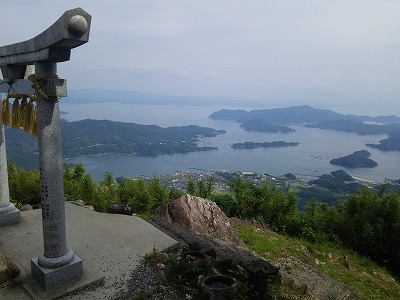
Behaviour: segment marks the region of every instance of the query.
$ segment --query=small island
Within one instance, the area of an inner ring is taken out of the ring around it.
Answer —
[[[369,160],[370,153],[366,150],[361,150],[359,151],[355,151],[353,154],[331,160],[329,164],[341,166],[349,168],[372,168],[377,166],[378,165],[374,160],[370,159]]]
[[[265,119],[260,118],[258,119],[252,119],[244,122],[239,126],[242,128],[246,130],[247,131],[266,132],[275,133],[285,133],[294,132],[295,130],[291,128],[286,126],[278,125],[273,124]]]
[[[300,144],[297,142],[289,142],[279,141],[276,141],[272,142],[252,142],[236,143],[232,145],[231,144],[231,148],[236,149],[246,149],[265,148],[271,148],[282,147],[297,146]]]

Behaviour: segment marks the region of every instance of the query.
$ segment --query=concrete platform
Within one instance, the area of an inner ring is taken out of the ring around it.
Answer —
[[[117,292],[126,288],[126,282],[129,278],[131,271],[135,268],[142,257],[155,249],[159,251],[176,245],[176,241],[145,221],[137,217],[131,216],[107,214],[98,213],[66,202],[67,244],[82,260],[84,273],[82,278],[45,292],[31,276],[31,258],[36,257],[43,252],[43,239],[41,217],[41,210],[21,211],[21,223],[0,228],[0,252],[17,265],[21,271],[15,285],[0,290],[0,299],[54,299],[97,284],[96,288],[86,290],[79,294],[69,295],[65,299],[112,299]]]

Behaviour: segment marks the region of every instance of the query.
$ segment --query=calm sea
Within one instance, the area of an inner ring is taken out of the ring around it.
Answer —
[[[70,104],[61,101],[61,110],[68,113],[61,116],[66,120],[73,121],[84,119],[104,119],[142,124],[155,124],[163,127],[187,125],[197,125],[226,130],[226,134],[211,138],[206,138],[198,142],[200,146],[216,146],[219,150],[186,154],[163,155],[156,157],[143,157],[126,155],[110,156],[84,157],[69,159],[70,163],[82,163],[87,171],[91,173],[94,179],[101,180],[106,171],[112,172],[115,177],[123,176],[128,177],[162,175],[172,174],[180,170],[202,170],[251,171],[279,176],[290,172],[303,179],[312,179],[340,168],[329,164],[330,159],[350,154],[358,150],[367,149],[371,154],[371,158],[379,164],[376,168],[343,169],[350,174],[364,179],[382,182],[387,178],[392,179],[400,179],[400,152],[384,152],[364,146],[368,143],[374,143],[386,137],[385,135],[374,135],[362,136],[357,134],[303,127],[298,125],[292,127],[297,132],[286,134],[247,132],[240,128],[238,123],[233,122],[212,120],[207,117],[213,112],[227,107],[194,106],[148,105],[126,104]],[[270,142],[279,140],[290,142],[299,142],[300,146],[283,148],[233,149],[229,147],[234,143],[250,141],[255,142]],[[241,107],[248,110],[253,108]]]

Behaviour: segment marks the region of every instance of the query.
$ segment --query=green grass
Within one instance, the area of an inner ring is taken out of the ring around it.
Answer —
[[[289,237],[284,235],[280,235],[265,228],[257,228],[249,226],[235,226],[240,237],[250,249],[270,261],[292,256],[314,267],[323,273],[340,282],[353,288],[360,297],[365,300],[378,300],[376,299],[395,300],[400,299],[400,280],[388,272],[384,267],[380,266],[366,258],[359,255],[353,251],[334,245],[328,243],[318,244],[311,243],[303,240]],[[289,296],[284,296],[285,299],[293,299]]]

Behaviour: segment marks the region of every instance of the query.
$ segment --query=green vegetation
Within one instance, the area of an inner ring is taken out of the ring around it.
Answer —
[[[305,105],[295,106],[283,108],[264,109],[247,111],[243,110],[232,110],[224,109],[215,112],[210,115],[209,118],[214,119],[239,121],[244,120],[257,119],[261,118],[274,123],[284,123],[288,124],[293,123],[313,123],[333,120],[339,124],[341,121],[348,120],[362,124],[361,122],[370,122],[393,123],[400,122],[400,118],[394,115],[388,116],[379,116],[375,117],[351,115],[344,115],[330,110],[322,109],[318,109]]]
[[[379,265],[351,250],[328,242],[323,243],[321,242],[312,243],[307,240],[300,238],[294,238],[287,235],[274,232],[265,227],[261,228],[253,225],[244,224],[234,226],[241,238],[251,250],[257,253],[266,259],[273,262],[283,258],[292,257],[312,266],[321,272],[340,282],[352,287],[362,300],[373,300],[380,299],[395,300],[400,298],[400,284],[399,280],[387,271],[386,268]],[[310,299],[305,296],[300,298],[298,295],[293,295],[290,291],[281,286],[272,286],[272,293],[281,297],[278,299]]]
[[[359,287],[358,294],[363,287],[372,295],[392,297],[391,291],[378,293],[374,291],[388,275],[382,271],[387,268],[397,276],[400,275],[400,195],[395,190],[389,191],[383,185],[379,191],[367,188],[359,188],[357,192],[350,194],[333,207],[315,200],[308,203],[303,212],[298,209],[298,198],[293,191],[286,192],[266,181],[257,184],[247,181],[238,175],[231,180],[229,193],[218,193],[214,191],[214,177],[209,177],[198,180],[188,177],[186,185],[186,192],[215,201],[228,216],[235,216],[241,219],[256,220],[268,225],[275,232],[299,241],[321,261],[329,251],[337,258],[320,266],[327,274],[355,288]],[[118,184],[110,172],[105,173],[103,181],[97,182],[93,181],[90,174],[86,174],[82,165],[69,166],[65,165],[64,182],[65,195],[68,200],[82,199],[86,205],[92,205],[96,211],[104,212],[108,205],[118,202],[128,202],[133,211],[149,219],[154,211],[162,205],[181,196],[183,192],[169,188],[162,184],[159,178],[155,177],[150,180],[121,178]],[[40,200],[39,177],[38,171],[26,171],[9,164],[10,193],[12,201],[18,204],[38,204]],[[248,246],[268,258],[274,253],[278,253],[280,237],[275,239],[272,245],[264,240],[254,240],[254,232],[241,228],[241,236]],[[348,274],[342,269],[333,267],[343,255],[348,255],[351,261],[358,261],[356,268],[366,282],[362,283],[352,274]],[[292,255],[292,247],[286,246],[285,255]],[[393,285],[398,296],[398,282],[393,278]],[[371,263],[368,258],[380,264],[380,268]],[[337,174],[340,178],[345,175],[341,172]]]
[[[356,168],[365,167],[372,168],[377,166],[378,165],[374,160],[367,158],[371,155],[368,151],[364,150],[359,150],[361,151],[356,151],[350,155],[330,160],[330,164],[335,165],[343,166],[349,168]]]
[[[268,132],[275,133],[282,132],[280,133],[285,133],[294,132],[295,130],[289,127],[281,125],[275,125],[264,119],[261,118],[257,119],[252,119],[244,122],[239,126],[247,131]]]
[[[243,219],[255,219],[268,224],[274,231],[305,239],[311,242],[330,242],[345,246],[381,264],[385,265],[397,274],[400,274],[400,195],[394,191],[387,193],[384,188],[377,192],[367,188],[360,188],[358,192],[341,201],[336,207],[315,201],[311,201],[304,212],[297,210],[297,198],[293,192],[283,193],[277,187],[265,182],[257,186],[239,177],[230,183],[234,193],[233,200],[230,207],[227,203],[223,204],[232,212],[232,207],[237,207],[237,216]]]
[[[207,178],[202,178],[196,181],[197,185],[196,185],[194,180],[192,176],[190,176],[186,184],[186,193],[206,199],[208,199],[213,196],[215,178],[212,176],[206,179]]]
[[[98,182],[94,181],[90,174],[85,173],[84,167],[80,164],[73,166],[65,165],[64,174],[64,192],[66,199],[70,201],[81,200],[87,205],[92,206],[96,211],[105,212],[109,205],[120,202],[128,203],[134,213],[149,217],[158,208],[162,205],[181,196],[182,192],[168,188],[162,185],[158,177],[153,177],[150,181],[146,181],[142,178],[134,179],[123,178],[118,185],[111,172],[106,172],[102,181]],[[36,205],[40,204],[41,199],[40,192],[40,178],[38,170],[28,171],[16,167],[11,163],[8,167],[9,176],[10,196],[12,201],[18,205],[27,204]]]
[[[202,137],[214,137],[226,131],[192,125],[176,127],[169,127],[165,128],[154,125],[142,125],[131,123],[116,122],[105,120],[84,120],[80,121],[72,122],[61,121],[62,149],[62,155],[69,158],[84,155],[127,154],[131,154],[143,156],[156,156],[164,154],[186,153],[198,151],[218,150],[216,147],[199,147],[197,144],[198,139]],[[38,167],[38,150],[37,139],[26,133],[20,130],[12,128],[7,128],[6,132],[7,140],[7,152],[10,161],[16,163],[20,167],[34,169]]]
[[[327,174],[322,175],[317,179],[309,181],[306,186],[293,186],[299,199],[299,203],[298,206],[300,210],[305,210],[306,206],[313,199],[333,206],[338,204],[340,200],[348,197],[352,194],[357,193],[360,188],[364,188],[365,186],[354,180],[349,174],[342,170],[338,170]],[[394,190],[398,186],[395,184],[388,186],[388,190]]]

